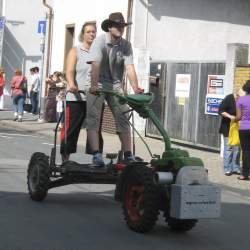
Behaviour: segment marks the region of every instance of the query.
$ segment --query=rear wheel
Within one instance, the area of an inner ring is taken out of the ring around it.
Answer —
[[[49,160],[48,162],[49,157],[42,153],[37,152],[39,153],[34,153],[31,158],[29,163],[28,170],[27,181],[29,194],[31,198],[32,199],[36,201],[42,201],[47,195],[49,183],[50,172],[49,165]]]
[[[122,202],[123,204],[123,211],[125,218],[127,224],[129,228],[137,232],[144,233],[148,232],[152,230],[157,220],[158,216],[157,188],[154,183],[152,171],[148,168],[144,166],[133,166],[126,178],[123,188]]]

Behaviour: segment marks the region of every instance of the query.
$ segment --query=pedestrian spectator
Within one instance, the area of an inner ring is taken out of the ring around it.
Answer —
[[[22,75],[22,71],[18,69],[17,69],[14,74],[13,78],[11,80],[11,95],[13,99],[14,120],[15,121],[22,122],[23,110],[24,103],[25,97],[25,93],[27,90],[27,81],[26,77]]]
[[[101,86],[104,90],[111,90],[123,93],[124,86],[123,81],[123,76],[125,68],[132,87],[135,93],[139,93],[142,91],[138,86],[138,82],[133,63],[133,54],[130,42],[122,38],[125,27],[130,24],[125,22],[123,15],[120,13],[111,13],[109,18],[103,21],[101,27],[106,33],[95,39],[90,50],[90,57],[88,62],[92,63],[91,74],[91,88],[90,92],[93,93]],[[123,105],[119,104],[114,96],[108,95],[98,97],[94,95],[90,94],[87,97],[87,130],[89,141],[93,150],[93,163],[100,166],[104,166],[102,155],[99,148],[98,133],[103,102],[106,100],[115,118],[117,129],[121,142],[125,160],[130,161],[135,161],[135,157],[132,155],[131,148],[131,136],[130,127],[124,114],[128,109],[127,105]]]
[[[58,93],[56,97],[57,104],[56,105],[57,118],[57,122],[59,122],[59,120],[63,112],[64,108],[65,94],[65,90],[67,83],[63,74],[60,74],[59,79],[60,80],[56,85],[58,89]],[[61,119],[58,127],[60,131],[63,128],[64,124],[64,117],[61,118],[63,119]]]
[[[245,96],[241,96],[237,101],[236,118],[235,120],[240,122],[239,134],[241,147],[242,151],[242,175],[237,178],[240,180],[249,180],[250,168],[250,80],[247,80],[245,84],[244,84],[242,88],[243,90],[246,94]]]
[[[82,91],[87,92],[90,86],[90,65],[86,63],[89,53],[89,49],[93,41],[96,36],[96,24],[93,22],[86,22],[82,27],[79,37],[80,44],[70,50],[67,59],[66,69],[67,87],[68,93],[67,91],[66,100],[65,123],[67,127],[63,127],[61,131],[61,150],[62,160],[65,161],[69,159],[70,154],[76,152],[77,143],[81,127],[84,121],[86,114],[86,95],[77,91]],[[66,141],[65,138],[65,131],[67,132],[67,136]]]
[[[31,113],[35,115],[38,113],[38,102],[40,85],[40,81],[39,68],[37,67],[35,67],[30,69],[31,78],[31,82],[30,99],[32,107]]]
[[[4,94],[5,78],[4,72],[5,73],[3,68],[0,68],[0,110],[4,109],[3,108],[3,101],[4,95],[2,94]]]
[[[56,110],[57,102],[56,97],[59,91],[57,84],[61,83],[60,82],[59,76],[61,75],[61,72],[55,71],[50,77],[46,79],[45,84],[46,82],[46,87],[45,114],[44,118],[46,122],[54,122],[57,120],[56,115]]]
[[[56,85],[53,80],[53,75],[50,75],[45,81],[45,105],[44,116],[44,120],[47,122],[55,122],[56,120]]]
[[[228,139],[229,135],[230,123],[232,121],[234,121],[236,114],[236,99],[238,98],[238,94],[230,94],[225,97],[220,105],[219,110],[219,114],[220,114],[222,118],[220,127],[219,132],[223,135],[224,145],[223,158],[224,172],[226,176],[229,176],[233,174],[240,174],[240,147],[238,146],[234,146],[228,145]]]

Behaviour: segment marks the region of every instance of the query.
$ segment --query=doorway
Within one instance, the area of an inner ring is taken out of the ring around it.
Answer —
[[[70,25],[66,25],[65,32],[65,42],[64,59],[64,66],[63,68],[65,72],[66,69],[66,62],[67,56],[70,50],[73,46],[75,41],[75,24],[68,24]]]

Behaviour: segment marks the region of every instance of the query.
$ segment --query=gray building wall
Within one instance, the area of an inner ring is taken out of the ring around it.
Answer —
[[[2,12],[3,4],[3,0],[0,0],[0,16],[2,16]]]
[[[226,58],[226,53],[227,43],[249,43],[250,39],[250,0],[156,0],[134,0],[134,22],[133,29],[134,37],[132,41],[135,47],[140,48],[147,48],[149,49],[152,60],[167,60],[184,61],[188,60],[217,61],[224,61]]]
[[[9,95],[10,91],[10,80],[13,74],[15,69],[22,69],[25,75],[29,77],[29,68],[36,66],[41,67],[41,58],[40,45],[41,35],[37,33],[38,25],[38,20],[45,20],[45,9],[41,1],[27,0],[7,0],[5,3],[5,8],[4,13],[6,20],[5,28],[4,31],[3,46],[2,65],[5,69],[6,75],[5,101],[4,102],[5,108],[10,106],[10,99]]]

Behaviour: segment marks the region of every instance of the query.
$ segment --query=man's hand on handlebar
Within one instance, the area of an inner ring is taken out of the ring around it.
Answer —
[[[135,94],[139,94],[144,93],[144,89],[143,89],[139,87],[136,87],[138,88],[134,90]]]

